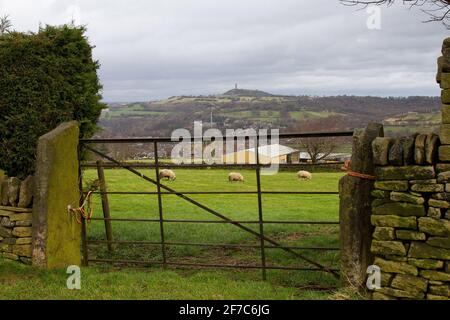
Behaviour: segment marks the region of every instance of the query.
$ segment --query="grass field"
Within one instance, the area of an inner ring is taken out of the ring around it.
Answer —
[[[160,245],[115,245],[113,253],[109,252],[104,244],[89,244],[89,258],[126,259],[149,261],[136,268],[130,265],[94,265],[83,269],[83,291],[70,293],[65,287],[66,274],[63,270],[50,272],[0,261],[0,269],[6,269],[13,277],[6,277],[4,272],[0,272],[0,297],[45,298],[192,299],[326,299],[339,296],[339,280],[324,272],[281,270],[267,270],[268,281],[261,281],[261,270],[249,269],[192,269],[171,267],[166,270],[150,261],[160,262],[162,258]],[[264,220],[337,221],[339,201],[337,195],[263,195]],[[165,223],[165,242],[177,242],[258,245],[259,239],[233,225],[217,224]],[[170,262],[199,263],[226,265],[259,265],[261,261],[259,248],[190,247],[170,245],[166,256]],[[176,170],[178,180],[164,183],[177,191],[256,191],[256,175],[254,171],[241,171],[246,179],[246,183],[229,183],[227,179],[228,171],[212,169],[206,170]],[[317,247],[338,247],[338,225],[291,225],[265,224],[265,234],[283,245]],[[338,180],[343,173],[314,173],[313,181],[298,181],[294,172],[281,172],[273,176],[262,176],[262,191],[337,191]],[[191,197],[233,219],[240,220],[258,220],[257,196],[247,195],[192,195]],[[112,218],[158,218],[157,196],[153,195],[109,195]],[[159,223],[141,222],[113,222],[114,240],[151,241],[160,242]],[[164,219],[193,219],[218,220],[214,216],[172,195],[163,195]],[[157,191],[154,186],[129,172],[115,169],[105,171],[109,191]],[[312,267],[308,263],[289,253],[276,249],[266,249],[267,266]],[[339,251],[300,250],[303,255],[330,268],[339,268]],[[105,240],[104,224],[100,221],[92,221],[88,226],[88,236],[90,240]],[[94,199],[94,216],[102,216],[100,198],[96,195]],[[85,182],[97,179],[96,170],[85,170],[83,177]],[[154,177],[154,170],[142,170],[147,176]],[[246,224],[257,232],[259,225]]]
[[[64,270],[47,271],[0,259],[0,300],[7,299],[34,299],[38,300],[57,299],[132,299],[173,300],[184,299],[205,300],[212,299],[216,300],[229,299],[259,300],[328,299],[356,299],[360,298],[345,290],[320,291],[312,290],[311,286],[285,286],[276,284],[269,280],[265,282],[254,278],[246,272],[238,271],[229,272],[220,270],[205,270],[195,271],[168,270],[118,269],[94,267],[82,267],[81,282],[81,290],[67,290],[66,283],[68,275]]]
[[[290,112],[290,116],[295,120],[301,120],[312,119],[325,118],[336,115],[338,115],[337,113],[322,111],[324,112],[312,111],[308,111],[304,110],[306,111],[294,111]]]
[[[165,117],[174,116],[180,112],[180,108],[165,108],[157,109],[166,103],[173,105],[181,105],[185,104],[188,106],[214,103],[218,108],[213,115],[231,119],[234,121],[241,120],[270,123],[275,123],[279,121],[281,113],[279,109],[271,110],[261,110],[253,107],[249,107],[247,103],[267,103],[271,101],[275,103],[286,103],[290,99],[279,97],[263,97],[259,98],[251,97],[240,97],[238,102],[234,101],[235,105],[231,108],[227,106],[223,107],[222,105],[233,103],[233,99],[229,98],[177,98],[155,102],[153,108],[139,103],[113,107],[102,115],[103,118],[108,119],[127,117],[146,118]],[[339,115],[339,113],[324,111],[298,110],[289,112],[289,117],[295,121],[302,121],[310,119],[319,119]],[[244,103],[244,105],[238,105],[238,103]]]

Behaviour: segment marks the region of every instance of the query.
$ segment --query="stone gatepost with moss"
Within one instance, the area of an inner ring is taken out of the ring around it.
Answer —
[[[1,192],[0,221],[0,254],[3,258],[20,261],[24,263],[46,268],[65,268],[70,265],[81,265],[81,227],[68,212],[67,206],[78,207],[80,199],[78,181],[78,156],[77,152],[79,137],[78,123],[74,121],[62,124],[54,130],[39,138],[37,149],[37,157],[35,174],[23,180],[13,177],[7,177],[2,173],[0,177]]]

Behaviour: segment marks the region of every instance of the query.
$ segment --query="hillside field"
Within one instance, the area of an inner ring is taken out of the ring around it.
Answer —
[[[208,129],[212,122],[212,126],[222,131],[232,128],[276,128],[282,132],[306,132],[351,130],[364,127],[371,122],[379,122],[388,125],[386,132],[389,136],[408,135],[416,131],[435,130],[440,120],[440,97],[387,97],[337,96],[331,97],[293,96],[279,96],[248,90],[239,90],[234,94],[226,94],[206,96],[180,96],[158,101],[123,103],[110,103],[100,118],[99,125],[103,130],[96,135],[100,137],[113,137],[170,136],[173,130],[180,128],[192,128],[194,121],[202,121]]]

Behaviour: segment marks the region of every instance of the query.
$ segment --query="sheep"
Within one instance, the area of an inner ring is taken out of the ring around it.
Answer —
[[[230,183],[231,182],[244,182],[244,177],[239,173],[231,172],[233,173],[230,173],[228,177]]]
[[[311,180],[312,178],[312,174],[310,172],[306,171],[299,171],[297,174],[298,179],[303,180]]]
[[[159,178],[162,180],[166,179],[167,180],[175,181],[176,180],[176,176],[174,172],[172,170],[166,169],[164,169],[159,172]]]

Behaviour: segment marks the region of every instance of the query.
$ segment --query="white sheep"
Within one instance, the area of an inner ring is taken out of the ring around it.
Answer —
[[[231,172],[233,173],[230,173],[228,177],[230,183],[231,182],[244,182],[244,177],[239,173]]]
[[[160,180],[165,180],[163,179],[174,181],[176,180],[176,176],[174,172],[172,170],[166,169],[164,169],[159,172],[159,176]]]
[[[312,178],[312,174],[310,172],[306,171],[299,171],[297,174],[298,179],[303,180],[311,180]]]

